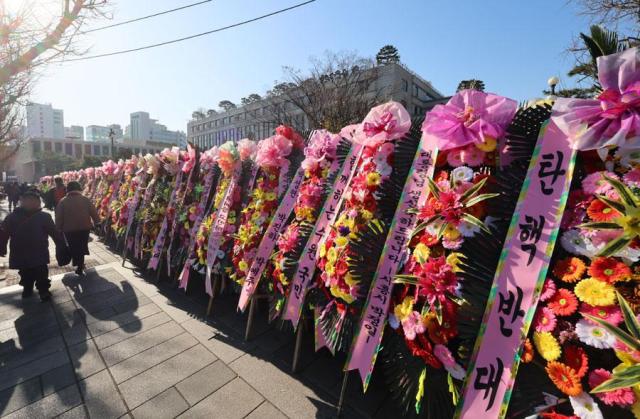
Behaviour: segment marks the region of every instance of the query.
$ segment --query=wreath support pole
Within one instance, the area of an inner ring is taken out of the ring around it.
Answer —
[[[303,323],[299,325],[296,331],[296,339],[293,358],[292,367],[292,373],[296,373],[298,370],[299,363],[303,333],[304,321],[303,317]]]
[[[345,371],[343,375],[343,379],[338,402],[337,407],[336,417],[340,417],[341,415],[344,403],[344,397],[345,399],[347,384],[348,384],[349,370]]]
[[[257,304],[257,295],[253,295],[250,300],[250,304],[248,316],[248,320],[245,332],[245,341],[248,341],[252,328],[255,315],[255,312]]]
[[[209,280],[213,280],[212,289],[212,294],[209,299],[208,305],[206,311],[206,316],[209,317],[212,309],[214,299],[216,295],[216,291],[220,283],[221,276],[219,275],[214,275],[212,279]]]

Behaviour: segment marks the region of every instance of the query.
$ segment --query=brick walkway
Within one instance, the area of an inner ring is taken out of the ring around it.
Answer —
[[[37,297],[22,301],[18,285],[0,288],[0,416],[13,418],[68,417],[116,418],[125,416],[162,418],[167,417],[257,418],[333,418],[342,379],[341,369],[345,360],[332,358],[326,351],[314,352],[311,332],[304,335],[299,374],[290,373],[295,338],[290,330],[282,331],[266,322],[266,306],[258,310],[252,339],[246,342],[244,336],[246,316],[236,312],[237,295],[224,294],[215,301],[213,316],[205,320],[206,297],[201,291],[189,296],[168,282],[157,285],[137,276],[131,265],[121,267],[119,262],[107,262],[117,258],[97,240],[91,246],[94,259],[100,264],[81,280],[74,274],[58,275],[53,282],[51,303],[40,303]],[[368,392],[363,396],[359,381],[353,373],[348,388],[344,418],[395,416],[382,385],[376,384],[376,374]]]

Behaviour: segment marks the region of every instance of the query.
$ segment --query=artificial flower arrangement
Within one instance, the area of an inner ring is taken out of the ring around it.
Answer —
[[[285,302],[289,294],[292,278],[299,259],[312,231],[312,227],[316,222],[323,204],[330,190],[330,186],[337,175],[337,170],[331,171],[332,165],[339,167],[338,163],[340,159],[344,160],[351,144],[338,134],[333,134],[325,130],[315,130],[304,150],[305,158],[301,164],[305,172],[293,210],[292,218],[278,238],[276,250],[272,257],[272,263],[266,275],[271,278],[267,285],[271,305],[270,316],[271,320],[280,316]]]
[[[147,160],[147,164],[151,173],[153,173],[153,181],[148,185],[152,190],[148,195],[149,201],[140,206],[140,210],[135,217],[140,220],[138,226],[140,233],[137,239],[137,248],[141,259],[145,258],[151,254],[166,214],[172,190],[177,187],[174,182],[180,169],[179,158],[180,160],[180,153],[177,147],[163,150],[158,157],[153,156]]]
[[[637,364],[640,357],[639,334],[636,318],[640,312],[640,239],[640,158],[640,73],[636,70],[640,60],[639,49],[631,49],[620,53],[598,59],[599,75],[603,91],[594,99],[558,100],[556,112],[552,118],[568,136],[577,152],[576,168],[556,245],[522,357],[527,364],[520,366],[509,414],[535,413],[543,417],[563,418],[640,417],[640,381]]]
[[[202,182],[199,162],[201,154],[197,148],[188,145],[187,150],[180,153],[180,157],[182,162],[182,173],[181,180],[177,186],[177,192],[173,204],[168,209],[167,214],[169,227],[166,240],[164,246],[167,250],[167,262],[168,262],[172,272],[184,257],[184,251],[179,251],[183,246],[183,241],[188,234],[188,230],[185,234],[183,227],[185,223],[189,224],[192,217],[195,222],[196,215],[188,213],[195,200],[198,200],[202,194]]]
[[[309,291],[309,301],[316,309],[316,333],[332,353],[348,350],[356,323],[366,299],[378,259],[404,183],[418,146],[420,136],[418,126],[411,130],[410,114],[399,103],[389,102],[372,109],[353,134],[352,141],[363,145],[352,179],[345,189],[341,206],[334,224],[330,226],[325,240],[320,242],[317,257],[317,269],[314,288]]]
[[[209,205],[212,196],[211,191],[216,189],[220,176],[219,160],[229,158],[224,152],[220,153],[219,147],[214,147],[204,152],[200,153],[197,166],[194,167],[190,182],[186,190],[181,209],[177,216],[177,220],[176,228],[174,232],[174,249],[172,249],[172,265],[177,272],[185,263],[192,238],[190,236],[194,225],[204,214]]]
[[[468,352],[473,346],[478,328],[474,326],[464,329],[471,317],[476,321],[481,320],[496,264],[521,185],[527,172],[528,162],[542,123],[549,117],[549,105],[525,107],[516,112],[516,101],[495,95],[474,90],[463,90],[452,97],[447,104],[437,106],[426,115],[422,128],[425,141],[433,143],[437,151],[433,179],[429,179],[425,198],[416,211],[417,223],[410,240],[404,265],[395,280],[388,317],[388,327],[383,343],[382,364],[389,386],[403,413],[423,415],[437,410],[443,418],[452,416],[459,390],[465,377]],[[520,153],[509,153],[510,166],[501,165],[501,158],[506,160],[512,136],[519,139]],[[466,276],[471,272],[483,274],[486,286],[485,293],[477,293],[477,279]],[[474,299],[467,298],[467,293],[477,294]]]
[[[96,198],[96,207],[100,219],[105,220],[109,219],[110,213],[110,204],[118,189],[122,173],[123,162],[122,160],[117,163],[111,160],[103,163],[101,171],[102,175]]]
[[[220,147],[219,159],[222,178],[218,184],[207,215],[203,221],[198,231],[195,251],[196,257],[195,269],[204,275],[209,258],[212,264],[211,271],[218,275],[226,273],[227,268],[232,268],[231,252],[234,241],[234,236],[238,229],[240,221],[240,212],[243,206],[243,196],[248,202],[248,194],[242,192],[253,189],[248,187],[250,175],[255,165],[255,159],[257,151],[257,143],[248,139],[241,139],[236,147],[232,142],[227,142]],[[229,211],[223,228],[221,240],[216,254],[209,257],[208,252],[209,239],[212,227],[218,217],[223,200],[228,192],[231,200]],[[238,167],[241,164],[239,178],[234,179],[234,173]],[[228,189],[234,185],[233,191]]]
[[[242,285],[252,263],[263,235],[268,227],[284,192],[284,187],[297,169],[304,144],[303,137],[288,126],[278,126],[276,130],[276,134],[259,142],[256,157],[256,164],[259,168],[248,204],[242,209],[240,226],[235,237],[232,252],[233,269],[230,273],[230,277],[237,285]]]
[[[89,199],[93,199],[95,191],[96,185],[96,168],[92,167],[84,169],[84,173],[86,180],[83,191],[83,194],[89,198]]]
[[[126,161],[124,165],[124,177],[119,189],[117,197],[111,204],[111,223],[112,229],[117,239],[121,239],[126,232],[132,207],[136,205],[135,197],[138,196],[137,204],[140,202],[139,197],[146,185],[147,176],[146,169],[146,160],[141,156],[132,156],[132,158]],[[137,209],[133,207],[133,212]]]

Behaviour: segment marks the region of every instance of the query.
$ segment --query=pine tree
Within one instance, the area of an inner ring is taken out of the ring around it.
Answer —
[[[400,57],[397,48],[392,45],[384,45],[379,51],[376,55],[376,61],[378,65],[384,65],[392,63],[400,63]]]

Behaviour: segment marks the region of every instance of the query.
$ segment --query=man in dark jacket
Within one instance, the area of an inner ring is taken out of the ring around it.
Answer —
[[[49,291],[50,281],[48,277],[49,249],[48,236],[57,242],[59,238],[53,219],[48,213],[42,211],[40,205],[40,196],[36,190],[28,190],[21,195],[19,207],[5,218],[0,227],[0,256],[6,256],[7,242],[10,242],[9,269],[18,269],[21,279],[20,284],[24,287],[22,297],[27,298],[33,294],[33,288],[35,283],[42,301],[48,301],[51,296]]]

